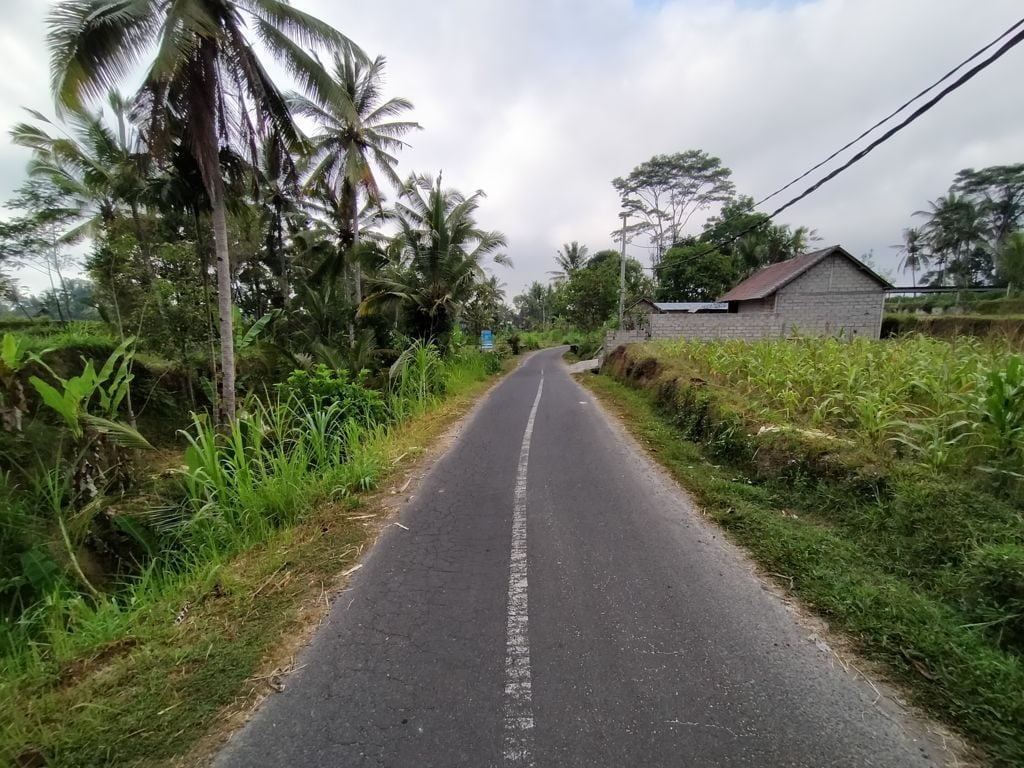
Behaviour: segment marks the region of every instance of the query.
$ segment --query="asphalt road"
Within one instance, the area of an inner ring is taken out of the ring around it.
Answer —
[[[271,697],[217,758],[218,768],[386,766],[390,768],[473,766],[889,766],[907,768],[936,764],[917,724],[875,702],[875,690],[850,676],[783,603],[760,583],[752,569],[630,443],[567,372],[558,349],[534,354],[492,392],[448,453],[433,467],[399,517],[403,527],[389,527],[311,644],[283,692]]]

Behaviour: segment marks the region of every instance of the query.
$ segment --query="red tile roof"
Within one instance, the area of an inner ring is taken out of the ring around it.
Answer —
[[[803,254],[782,262],[770,265],[758,271],[734,287],[718,300],[722,302],[753,300],[764,298],[774,293],[828,257],[834,255],[842,255],[884,287],[891,285],[841,247],[837,245],[816,251]]]

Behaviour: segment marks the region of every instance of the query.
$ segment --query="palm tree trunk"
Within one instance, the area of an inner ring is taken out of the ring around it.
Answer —
[[[288,258],[283,243],[282,211],[278,210],[275,219],[275,237],[280,263],[279,289],[281,294],[282,308],[287,309],[289,305],[290,293],[290,288],[288,272]]]
[[[152,258],[152,253],[149,241],[142,224],[139,208],[137,201],[131,199],[130,204],[131,215],[136,238],[141,251],[145,275],[150,284],[155,283],[156,276]]]
[[[199,212],[196,208],[193,212],[193,220],[195,235],[196,252],[200,266],[203,297],[206,325],[205,330],[207,339],[210,380],[213,384],[211,391],[212,398],[211,407],[215,425],[219,425],[220,408],[217,391],[218,371],[214,338],[214,322],[212,314],[207,251],[202,234]]]
[[[358,194],[358,190],[354,187],[350,207],[351,224],[353,239],[352,247],[354,274],[354,295],[356,308],[362,303],[361,268],[356,252],[359,241]]]
[[[233,330],[231,269],[229,256],[224,185],[223,179],[218,173],[213,180],[211,194],[212,215],[216,263],[222,379],[222,407],[226,422],[234,421],[236,407],[235,390],[235,364]]]

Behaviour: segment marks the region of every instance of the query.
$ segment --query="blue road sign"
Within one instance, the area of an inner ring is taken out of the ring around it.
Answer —
[[[483,330],[481,333],[481,348],[484,350],[493,350],[494,342],[493,332],[490,330]]]

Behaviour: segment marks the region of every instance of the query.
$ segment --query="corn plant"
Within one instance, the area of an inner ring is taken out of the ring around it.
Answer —
[[[1012,356],[1007,359],[1004,367],[992,369],[981,375],[978,390],[978,411],[982,434],[998,462],[1020,467],[1024,464],[1024,357]]]
[[[767,422],[787,421],[842,433],[876,449],[884,449],[911,456],[919,463],[937,469],[994,468],[1002,473],[1024,474],[1024,363],[1019,355],[1008,356],[1006,347],[969,338],[951,342],[920,336],[885,341],[807,338],[783,341],[658,342],[657,348],[668,361],[676,360],[700,371],[701,375],[743,393],[750,413]]]

